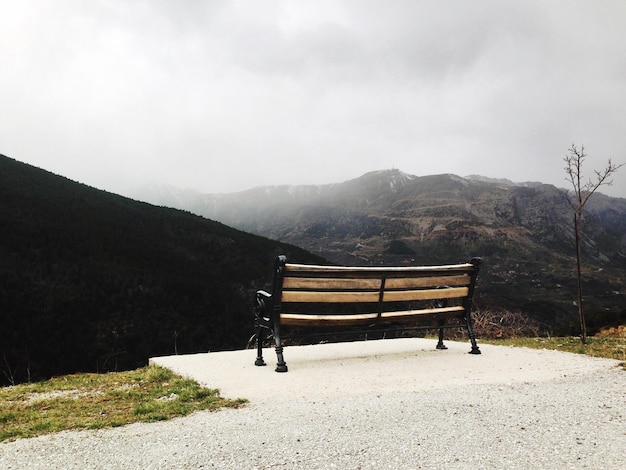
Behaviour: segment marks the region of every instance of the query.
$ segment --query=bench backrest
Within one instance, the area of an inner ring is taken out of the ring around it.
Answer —
[[[281,256],[276,261],[274,281],[273,304],[276,313],[280,313],[280,324],[287,325],[323,326],[345,324],[363,324],[404,321],[417,315],[458,315],[469,314],[477,275],[481,262],[480,258],[473,258],[470,263],[451,265],[419,267],[344,267],[296,264],[287,263],[285,257]]]

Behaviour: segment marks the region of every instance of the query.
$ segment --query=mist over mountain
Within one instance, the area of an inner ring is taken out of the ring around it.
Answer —
[[[252,332],[252,302],[254,291],[271,283],[271,266],[276,255],[286,253],[293,258],[318,263],[321,259],[297,247],[249,234],[188,212],[150,205],[96,189],[0,155],[0,324],[0,385],[44,378],[71,372],[120,370],[145,365],[150,356],[244,348]]]
[[[482,256],[484,260],[477,305],[523,312],[551,326],[566,329],[576,324],[576,288],[573,213],[565,190],[537,182],[520,183],[477,176],[461,177],[451,174],[416,176],[396,170],[384,170],[369,173],[344,183],[312,186],[262,186],[246,191],[228,194],[200,194],[162,187],[146,198],[155,203],[179,207],[251,233],[296,245],[339,264],[377,265],[382,264],[435,264],[467,261],[473,256]],[[584,289],[591,325],[626,320],[624,288],[626,272],[626,199],[612,198],[596,192],[586,207],[583,245]]]

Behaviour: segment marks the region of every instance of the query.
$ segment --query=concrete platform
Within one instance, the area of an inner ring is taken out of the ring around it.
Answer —
[[[248,398],[253,404],[287,398],[291,400],[354,396],[366,394],[381,394],[396,391],[406,392],[447,388],[456,385],[489,384],[504,384],[545,381],[615,367],[618,361],[548,350],[538,350],[479,344],[482,355],[470,355],[470,343],[446,341],[449,350],[435,350],[436,339],[406,338],[343,343],[285,347],[284,354],[290,372],[275,373],[276,356],[273,349],[264,349],[264,358],[268,365],[263,367],[255,366],[256,349],[150,358],[150,364],[161,365],[211,388],[218,388],[225,398]]]

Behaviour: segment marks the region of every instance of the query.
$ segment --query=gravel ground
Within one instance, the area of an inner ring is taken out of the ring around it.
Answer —
[[[228,392],[223,395],[252,398],[245,408],[197,413],[188,417],[160,423],[138,424],[109,430],[68,432],[0,444],[0,467],[4,469],[211,469],[263,469],[267,468],[310,469],[334,468],[343,469],[566,469],[571,468],[626,469],[626,372],[614,361],[556,352],[482,346],[483,356],[466,355],[467,345],[452,343],[448,351],[431,351],[431,344],[390,340],[337,346],[329,345],[285,349],[290,372],[276,375],[271,368],[248,367],[255,353],[246,351],[154,359],[153,363],[167,363],[175,370],[203,381],[223,383]],[[457,368],[475,371],[464,376]]]

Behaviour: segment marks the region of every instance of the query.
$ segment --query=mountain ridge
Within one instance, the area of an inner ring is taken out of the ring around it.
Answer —
[[[360,176],[338,183],[308,184],[291,184],[259,185],[248,189],[232,192],[226,192],[215,193],[199,191],[194,189],[182,188],[173,185],[156,182],[140,186],[128,192],[128,197],[158,205],[172,204],[172,208],[182,204],[189,204],[191,200],[209,197],[218,199],[247,195],[260,194],[277,191],[287,194],[301,193],[310,194],[319,193],[322,189],[341,185],[352,182],[357,182],[376,175],[395,174],[402,175],[403,179],[413,180],[417,178],[432,177],[446,175],[463,180],[498,185],[505,187],[535,187],[544,185],[553,186],[539,181],[530,181],[516,182],[506,178],[498,178],[488,177],[476,174],[461,176],[450,173],[446,173],[438,175],[431,175],[419,176],[406,173],[398,169],[387,169],[368,172]],[[598,191],[597,195],[613,199],[625,199],[608,196]],[[568,191],[564,188],[557,188],[563,191]]]

